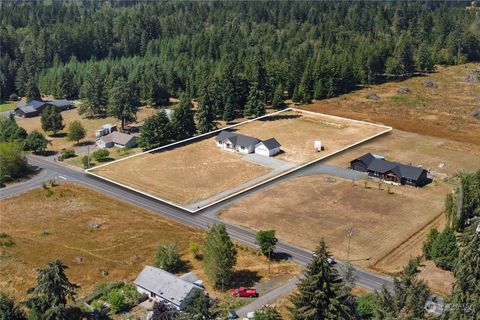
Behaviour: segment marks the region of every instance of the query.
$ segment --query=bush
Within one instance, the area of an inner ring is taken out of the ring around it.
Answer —
[[[66,159],[71,158],[76,156],[75,151],[71,149],[65,149],[62,154],[58,157],[58,160],[62,161]]]
[[[50,142],[47,140],[43,134],[35,130],[34,129],[27,137],[25,141],[25,149],[28,150],[32,151],[35,153],[40,153],[44,152]]]
[[[9,235],[5,233],[0,233],[0,247],[11,247],[14,243],[10,235]]]
[[[156,251],[155,256],[155,266],[163,269],[169,272],[177,272],[181,265],[181,261],[179,252],[175,243],[167,243],[159,246]]]
[[[425,241],[423,244],[423,253],[426,259],[428,260],[432,259],[432,257],[431,253],[432,247],[435,241],[438,237],[439,233],[437,229],[436,228],[432,228],[429,232]]]
[[[9,100],[12,101],[18,101],[19,99],[18,95],[15,93],[13,93],[9,96]]]
[[[92,154],[92,158],[96,160],[97,161],[103,161],[109,157],[110,153],[108,150],[104,149],[100,149],[95,151]]]
[[[25,175],[28,171],[27,161],[23,153],[21,144],[14,142],[5,142],[0,144],[0,182],[2,183],[20,178]]]
[[[81,161],[83,168],[88,169],[89,167],[89,162],[90,164],[89,157],[86,155],[84,155],[81,160]]]
[[[147,296],[139,293],[134,286],[123,282],[111,282],[113,283],[100,284],[89,297],[94,297],[90,304],[93,308],[101,310],[105,308],[105,304],[108,304],[110,311],[108,312],[112,315],[123,311],[127,311],[136,305],[148,298]]]
[[[195,259],[200,260],[202,256],[202,252],[201,254],[202,249],[202,245],[198,243],[194,242],[191,242],[189,245],[189,251],[190,253]]]

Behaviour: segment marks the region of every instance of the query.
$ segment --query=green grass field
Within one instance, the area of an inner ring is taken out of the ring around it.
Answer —
[[[13,110],[15,108],[15,104],[14,102],[6,101],[0,104],[0,112],[8,111],[9,110]]]

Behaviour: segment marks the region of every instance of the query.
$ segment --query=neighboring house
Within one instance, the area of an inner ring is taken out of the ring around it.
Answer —
[[[369,153],[352,161],[350,165],[351,169],[358,171],[365,172],[370,176],[389,182],[404,185],[410,185],[420,187],[428,183],[427,171],[425,169],[418,167],[385,160],[385,158],[374,154]]]
[[[49,101],[33,100],[27,103],[22,103],[18,104],[14,111],[14,114],[19,117],[26,118],[34,117],[39,115],[48,105],[52,105],[56,107],[59,112],[67,110],[73,108],[73,101],[65,100],[55,100]]]
[[[183,309],[185,305],[185,300],[196,291],[204,292],[203,288],[191,282],[176,276],[164,270],[146,265],[134,282],[138,292],[147,294],[152,299],[159,301],[163,301],[173,306],[179,310]]]
[[[280,144],[275,138],[270,138],[270,139],[259,142],[255,147],[255,153],[258,154],[266,156],[273,156],[279,153],[281,145]]]
[[[115,131],[111,133],[101,137],[96,141],[96,145],[100,148],[104,149],[105,148],[109,148],[116,147],[120,148],[129,147],[131,148],[136,146],[136,136],[131,135]]]
[[[277,140],[273,138],[263,141],[256,138],[234,133],[227,131],[221,131],[216,137],[215,139],[218,147],[220,147],[225,150],[237,152],[244,153],[244,154],[255,153],[266,156],[272,156],[280,152],[280,144]]]

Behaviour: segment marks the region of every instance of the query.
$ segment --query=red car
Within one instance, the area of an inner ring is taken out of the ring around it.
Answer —
[[[255,288],[251,288],[239,287],[241,288],[233,289],[232,290],[232,296],[245,297],[258,297],[258,294]]]

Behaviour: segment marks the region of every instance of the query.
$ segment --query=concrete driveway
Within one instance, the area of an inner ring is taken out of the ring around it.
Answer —
[[[243,159],[249,162],[267,167],[268,167],[276,171],[282,171],[290,169],[296,166],[296,164],[291,163],[277,159],[273,157],[269,157],[260,155],[259,154],[251,153],[253,154],[248,154],[243,157]]]

